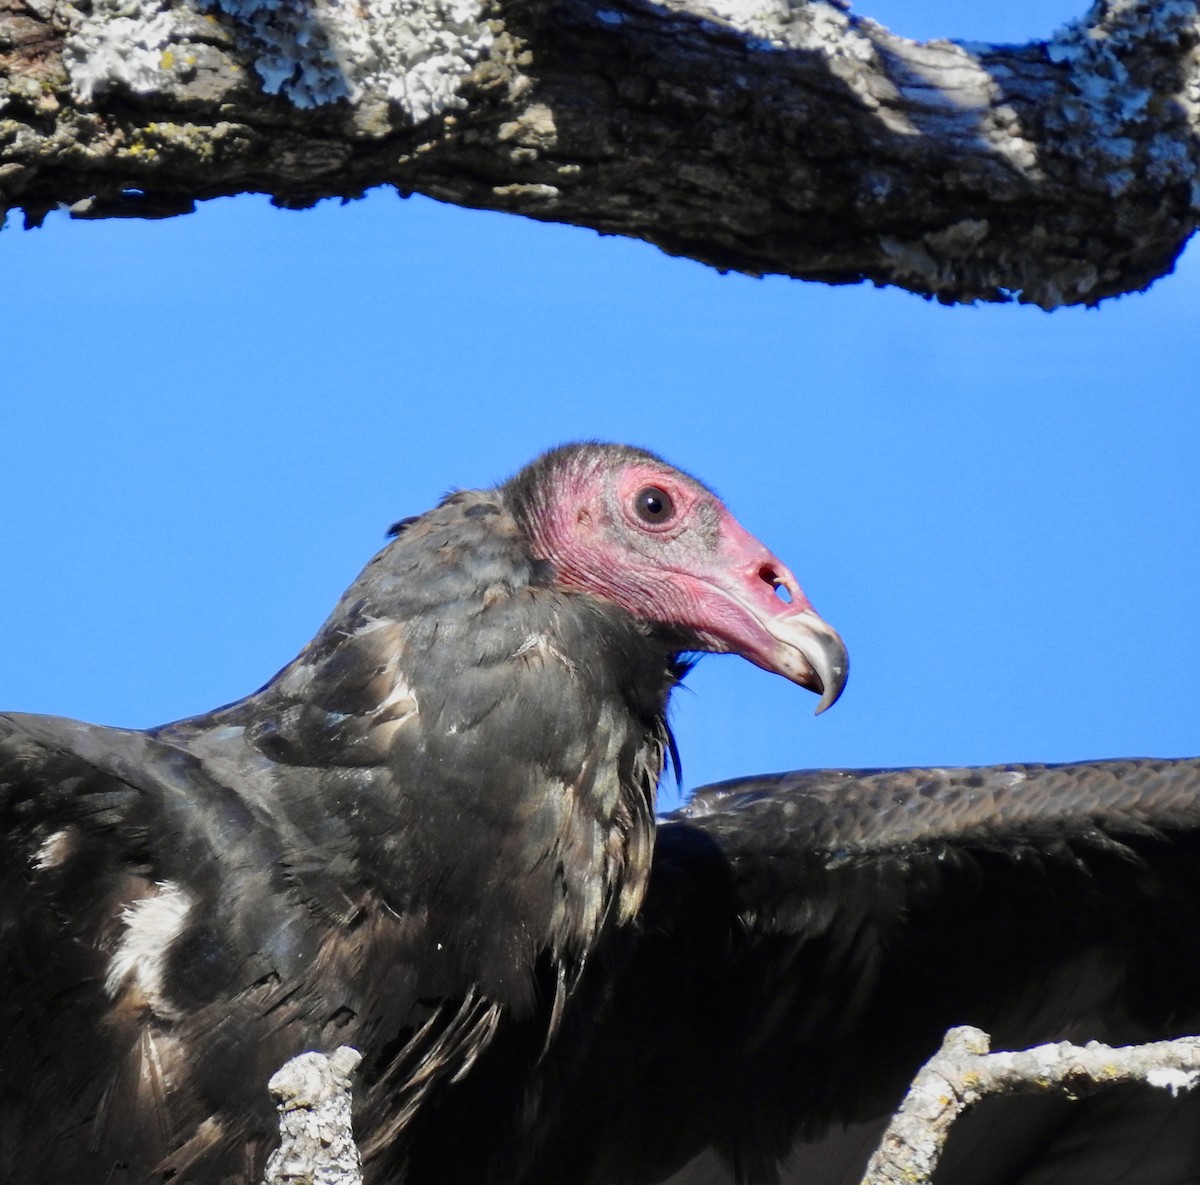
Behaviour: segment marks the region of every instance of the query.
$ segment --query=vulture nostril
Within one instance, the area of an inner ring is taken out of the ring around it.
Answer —
[[[785,603],[792,603],[792,595],[773,567],[769,565],[763,565],[759,571],[760,578],[767,583],[772,585],[776,596]]]

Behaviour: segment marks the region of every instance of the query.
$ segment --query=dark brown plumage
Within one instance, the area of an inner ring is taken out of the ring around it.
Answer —
[[[733,650],[836,699],[846,672],[839,639],[812,611],[788,569],[739,526],[709,490],[648,453],[609,444],[550,452],[498,490],[460,492],[406,525],[362,573],[312,643],[262,690],[221,710],[139,734],[38,717],[0,717],[0,762],[6,877],[0,899],[6,1012],[0,1177],[18,1181],[217,1180],[259,1173],[275,1128],[262,1083],[294,1052],[352,1042],[364,1052],[356,1123],[372,1180],[429,1175],[431,1117],[494,1044],[518,1072],[553,1041],[591,956],[606,933],[627,928],[644,897],[652,850],[654,793],[669,741],[664,712],[687,650]],[[476,1172],[507,1173],[514,1149],[476,1149]],[[522,1107],[518,1092],[496,1123],[513,1125]]]
[[[946,1025],[974,1020],[1013,1042],[1087,1030],[1118,1037],[1172,1032],[1195,1023],[1200,974],[1190,939],[1197,922],[1200,767],[1194,762],[783,775],[707,790],[654,832],[653,795],[670,743],[665,706],[691,651],[732,651],[835,700],[846,678],[846,653],[780,561],[746,533],[707,488],[648,453],[610,444],[555,449],[496,490],[461,492],[400,525],[299,657],[254,695],[205,715],[140,734],[41,717],[0,717],[0,1180],[206,1183],[256,1179],[275,1138],[265,1080],[296,1051],[350,1044],[362,1050],[354,1118],[369,1181],[508,1183],[770,1180],[799,1137],[808,1181],[832,1180],[858,1153],[824,1141],[837,1126],[883,1115]],[[1143,1182],[1170,1180],[1164,1142]],[[1190,1156],[1187,1134],[1169,1144],[1171,1155]]]

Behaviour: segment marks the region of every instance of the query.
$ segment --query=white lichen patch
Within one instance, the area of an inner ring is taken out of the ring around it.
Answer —
[[[255,67],[268,93],[280,93],[302,108],[338,101],[386,98],[403,109],[414,124],[466,103],[459,93],[462,82],[488,50],[493,39],[477,0],[361,0],[313,0],[301,6],[283,0],[214,0],[216,6],[252,36],[256,44]]]
[[[401,109],[413,125],[466,103],[460,94],[462,82],[491,47],[493,37],[478,0],[308,0],[200,0],[196,5],[177,0],[78,0],[64,9],[73,28],[67,38],[65,60],[72,82],[83,102],[111,89],[146,94],[169,87],[198,35],[198,22],[220,20],[255,70],[266,93],[283,95],[297,106],[307,108],[340,101],[383,100]]]
[[[1176,136],[1164,135],[1147,139],[1132,129],[1145,124],[1155,125],[1162,119],[1163,103],[1168,97],[1193,130],[1200,119],[1200,74],[1194,53],[1185,61],[1186,69],[1176,69],[1179,45],[1193,45],[1200,36],[1200,15],[1193,0],[1110,0],[1095,25],[1096,10],[1058,30],[1045,46],[1048,61],[1070,69],[1075,96],[1061,106],[1065,124],[1082,130],[1074,133],[1091,160],[1098,163],[1113,196],[1118,196],[1140,176],[1166,183],[1191,170],[1190,158]],[[1166,72],[1152,68],[1158,57],[1172,68]],[[1179,89],[1166,94],[1168,80]]]
[[[164,64],[164,54],[181,36],[179,13],[161,4],[139,3],[134,0],[95,0],[86,12],[64,5],[69,15],[75,15],[73,30],[66,40],[64,62],[76,90],[82,100],[89,103],[98,92],[120,87],[139,94],[162,87],[170,59]]]
[[[693,0],[685,6],[696,15],[708,16],[757,40],[762,48],[802,49],[868,62],[874,59],[875,51],[869,39],[860,33],[853,18],[840,8],[824,0],[816,0],[803,4],[794,4],[787,0]]]
[[[1191,1091],[1200,1081],[1200,1071],[1165,1067],[1148,1070],[1146,1077],[1147,1083],[1158,1088],[1168,1090],[1172,1096],[1177,1096],[1181,1092]]]

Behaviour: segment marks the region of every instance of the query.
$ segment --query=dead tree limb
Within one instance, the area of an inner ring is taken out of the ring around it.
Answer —
[[[330,1055],[312,1052],[299,1055],[285,1064],[271,1079],[268,1085],[279,1109],[281,1144],[268,1161],[264,1185],[362,1185],[361,1161],[353,1136],[351,1118],[352,1087],[350,1075],[362,1060],[359,1052],[345,1045]]]
[[[862,1185],[918,1185],[931,1179],[953,1125],[965,1111],[986,1097],[1005,1094],[1056,1093],[1080,1097],[1120,1083],[1143,1082],[1172,1092],[1192,1089],[1200,1082],[1200,1037],[1191,1037],[1127,1047],[1112,1047],[1093,1041],[1082,1047],[1064,1042],[1045,1045],[1018,1052],[989,1053],[989,1036],[976,1028],[962,1027],[949,1030],[940,1050],[921,1068],[868,1166]]]
[[[1050,307],[1142,288],[1169,270],[1200,212],[1200,19],[1196,0],[1107,0],[1051,40],[1021,46],[914,43],[821,0],[321,0],[0,0],[0,209],[23,208],[31,224],[62,204],[80,217],[165,216],[190,210],[195,200],[257,190],[290,207],[380,186],[639,238],[721,268],[830,281],[892,283],[948,301],[1020,299]]]
[[[1061,1042],[1015,1052],[989,1052],[989,1035],[966,1025],[949,1030],[939,1051],[922,1067],[885,1132],[863,1178],[863,1185],[920,1185],[931,1180],[956,1119],[985,1098],[998,1095],[1058,1093],[1080,1098],[1121,1083],[1140,1082],[1177,1094],[1200,1085],[1200,1036],[1119,1048],[1092,1041],[1084,1046]],[[361,1059],[357,1051],[344,1046],[331,1055],[305,1053],[287,1062],[268,1084],[280,1111],[281,1145],[268,1162],[265,1185],[361,1185],[361,1167],[351,1125],[351,1075]]]

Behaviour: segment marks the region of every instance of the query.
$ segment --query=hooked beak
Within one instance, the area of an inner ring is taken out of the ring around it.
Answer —
[[[811,609],[807,608],[793,615],[783,616],[762,623],[778,644],[770,665],[747,653],[752,661],[814,691],[821,696],[815,714],[820,714],[833,705],[841,695],[848,677],[849,661],[847,650],[839,634]]]
[[[712,650],[737,653],[766,670],[774,672],[817,693],[821,697],[815,713],[820,714],[837,702],[845,686],[849,669],[848,653],[841,637],[814,610],[791,571],[731,517],[723,524],[721,558],[702,578],[708,589],[708,610],[701,631]]]

